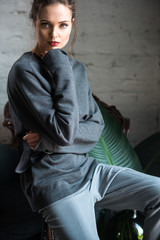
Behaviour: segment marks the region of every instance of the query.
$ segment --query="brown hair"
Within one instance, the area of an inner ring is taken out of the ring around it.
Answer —
[[[72,12],[72,21],[74,18],[73,25],[74,31],[74,35],[72,40],[69,46],[69,54],[72,55],[71,53],[71,49],[76,40],[77,36],[77,30],[75,22],[76,13],[76,9],[75,2],[74,0],[33,0],[32,5],[29,16],[33,22],[34,24],[37,19],[37,15],[38,16],[41,9],[46,6],[52,4],[59,3],[64,5],[68,7],[69,7]]]

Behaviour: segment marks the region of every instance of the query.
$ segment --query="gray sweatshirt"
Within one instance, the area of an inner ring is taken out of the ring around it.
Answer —
[[[42,204],[37,204],[41,207],[74,192],[84,185],[86,180],[90,179],[97,164],[95,160],[88,157],[88,153],[94,146],[98,140],[103,129],[104,125],[103,119],[99,109],[94,99],[87,79],[85,66],[77,60],[72,60],[63,50],[57,49],[48,52],[43,59],[30,52],[24,53],[14,64],[10,71],[8,78],[8,84],[7,88],[11,114],[15,129],[15,133],[21,140],[23,144],[23,152],[19,163],[15,171],[22,174],[24,176],[23,181],[26,193],[30,186],[37,183],[45,179],[47,174],[52,176],[54,183],[52,187],[56,190],[57,196],[48,196],[47,200],[39,200]],[[22,138],[29,130],[40,133],[40,140],[33,152]],[[34,179],[28,181],[29,175],[34,168]],[[60,185],[62,187],[63,194],[59,192]],[[29,198],[33,198],[32,193]],[[38,174],[42,176],[37,178]],[[44,196],[38,196],[40,199]],[[38,189],[37,192],[43,191]],[[48,180],[46,184],[50,184]]]

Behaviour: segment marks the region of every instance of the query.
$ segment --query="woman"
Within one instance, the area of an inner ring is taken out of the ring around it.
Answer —
[[[23,142],[23,153],[16,170],[21,176],[22,186],[31,206],[34,211],[39,211],[59,239],[66,240],[98,240],[99,238],[97,233],[94,209],[95,203],[109,209],[136,209],[145,212],[146,216],[145,225],[145,240],[156,240],[160,239],[160,224],[159,220],[160,214],[160,182],[159,178],[154,177],[142,174],[130,169],[99,164],[93,158],[89,158],[87,153],[92,149],[99,138],[103,128],[103,120],[98,107],[92,96],[92,93],[86,75],[86,71],[84,65],[71,57],[62,50],[67,44],[69,40],[72,28],[75,27],[75,4],[73,0],[34,0],[30,15],[36,29],[37,43],[35,47],[29,52],[25,53],[14,64],[9,74],[8,81],[8,95],[10,100],[11,112],[15,127],[16,134]],[[29,146],[32,132],[38,132],[40,136],[39,142],[34,147],[32,142],[32,150]]]

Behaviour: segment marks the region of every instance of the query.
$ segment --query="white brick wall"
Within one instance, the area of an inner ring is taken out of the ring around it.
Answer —
[[[94,93],[101,99],[110,105],[115,105],[121,111],[123,115],[131,119],[130,141],[134,145],[155,132],[160,131],[160,39],[160,0],[154,0],[78,0],[78,25],[78,39],[73,50],[77,58],[85,63],[87,67],[89,80]],[[28,17],[30,1],[24,0],[0,0],[0,20],[1,24],[0,31],[0,56],[0,126],[3,119],[3,107],[7,99],[6,90],[6,86],[8,71],[15,60],[25,51],[30,50],[34,43],[34,32]],[[4,142],[8,141],[9,133],[0,127],[0,142]]]

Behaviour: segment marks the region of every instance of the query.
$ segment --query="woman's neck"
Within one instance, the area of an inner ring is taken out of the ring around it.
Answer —
[[[39,56],[42,57],[42,53],[40,53],[40,50],[38,46],[38,42],[33,49],[32,48],[31,52],[34,53]]]

